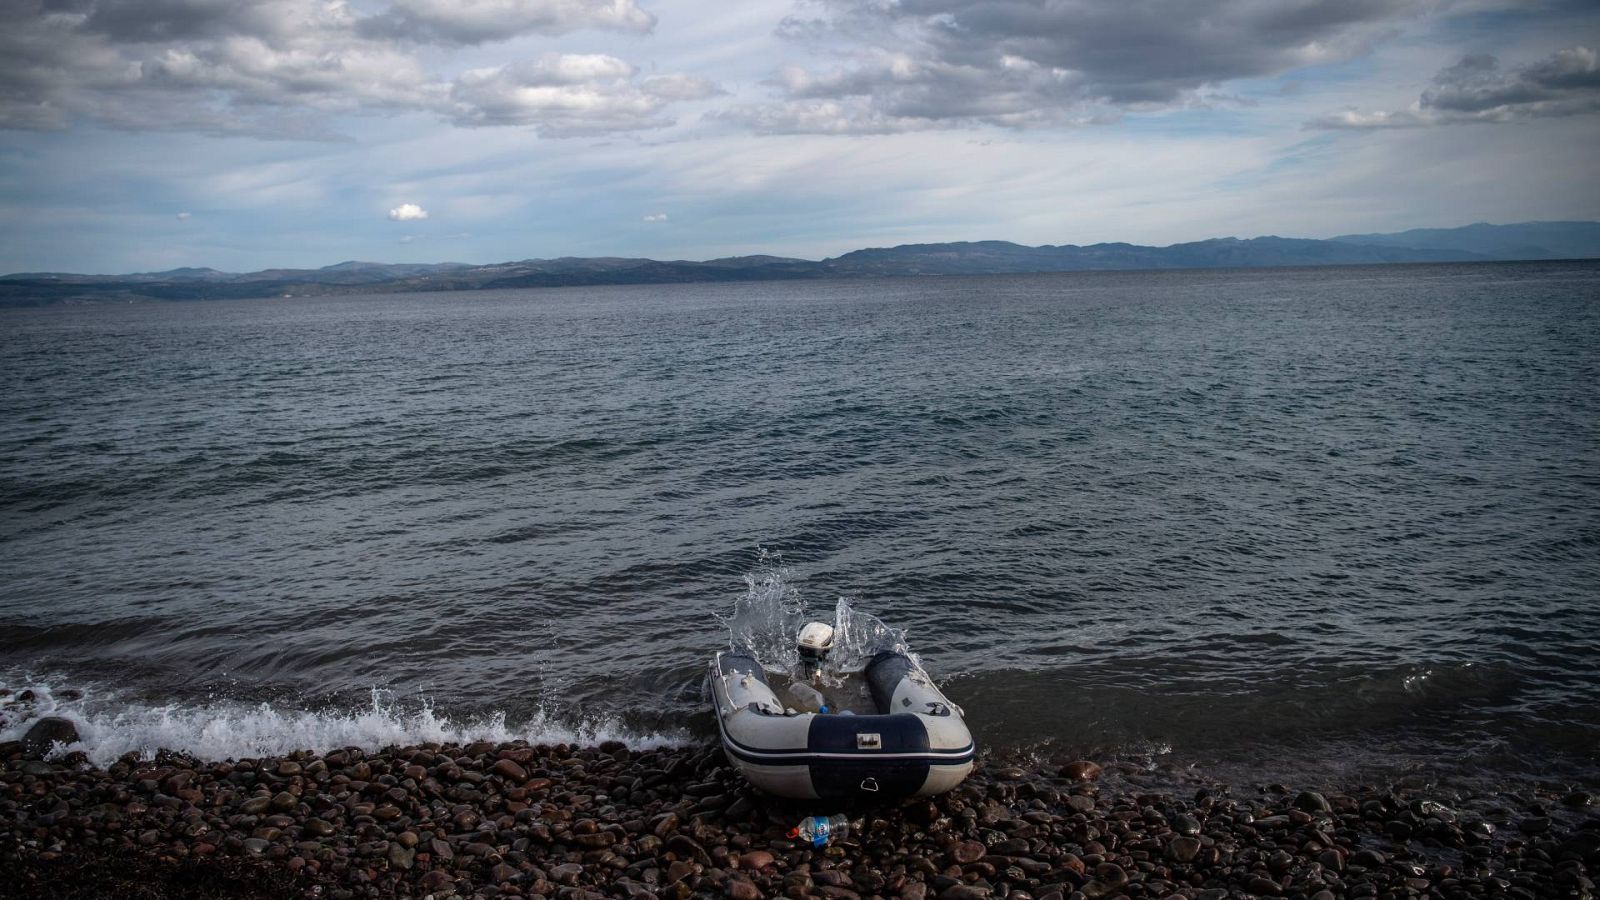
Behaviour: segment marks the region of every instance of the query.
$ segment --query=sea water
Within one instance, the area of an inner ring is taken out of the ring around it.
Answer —
[[[1495,777],[1595,777],[1600,760],[1600,265],[1532,263],[654,286],[0,310],[0,690],[0,740],[52,709],[77,718],[96,760],[167,744],[211,757],[477,736],[561,740],[703,741],[715,733],[700,692],[705,666],[754,590],[769,599],[762,662],[784,668],[800,610],[867,612],[894,629],[967,716],[983,748],[1113,758],[1266,777],[1344,780],[1375,772],[1441,771]]]

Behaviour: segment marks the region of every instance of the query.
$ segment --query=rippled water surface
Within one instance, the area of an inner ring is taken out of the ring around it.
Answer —
[[[1117,753],[1289,774],[1442,765],[1594,776],[1600,758],[1600,265],[1511,264],[630,287],[0,311],[0,682],[48,689],[101,733],[153,728],[171,740],[222,720],[242,729],[392,735],[441,719],[541,734],[576,729],[705,736],[698,676],[727,633],[715,618],[748,592],[775,591],[827,611],[841,595],[899,628],[970,716],[984,745]]]

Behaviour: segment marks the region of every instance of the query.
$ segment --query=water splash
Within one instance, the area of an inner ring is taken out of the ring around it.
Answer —
[[[761,550],[762,568],[745,576],[747,590],[736,600],[731,614],[718,617],[729,630],[729,649],[753,656],[769,673],[788,674],[799,670],[796,634],[807,621],[831,619],[835,631],[834,646],[821,671],[824,680],[835,684],[848,675],[860,672],[874,655],[885,650],[911,654],[904,629],[890,627],[875,616],[856,609],[847,597],[838,597],[831,615],[826,617],[812,613],[797,588],[790,583],[791,571],[782,565],[779,553]]]
[[[848,598],[840,597],[837,602],[834,613],[835,647],[829,656],[825,672],[837,675],[860,671],[878,652],[889,651],[911,654],[904,629],[893,628],[871,614],[855,610]]]
[[[788,582],[789,570],[781,565],[781,555],[763,548],[760,552],[761,568],[745,576],[746,592],[734,601],[733,610],[726,616],[716,616],[729,629],[729,646],[731,650],[749,654],[768,671],[783,672],[796,670],[799,660],[794,638],[799,629],[808,619],[805,605],[797,589]]]
[[[637,748],[681,745],[689,739],[682,733],[635,733],[613,718],[568,721],[539,710],[529,717],[511,722],[504,712],[457,719],[441,713],[428,701],[403,702],[384,691],[372,690],[369,705],[350,709],[316,710],[283,709],[268,703],[253,705],[225,702],[196,705],[153,705],[121,701],[114,692],[85,689],[54,690],[48,683],[28,681],[0,699],[0,741],[17,739],[39,718],[59,715],[74,722],[81,741],[57,748],[57,754],[82,750],[93,764],[104,767],[130,751],[148,759],[161,749],[181,751],[201,759],[214,760],[283,755],[300,749],[319,754],[350,745],[368,751],[427,742],[464,743],[478,740],[591,745],[615,738]]]

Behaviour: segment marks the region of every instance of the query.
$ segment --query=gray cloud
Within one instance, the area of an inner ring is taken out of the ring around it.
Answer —
[[[388,10],[363,20],[359,25],[365,33],[376,37],[399,38],[426,43],[455,44],[477,44],[505,39],[522,33],[563,34],[583,28],[595,28],[648,33],[656,23],[655,17],[637,6],[634,0],[394,0]]]
[[[1556,52],[1546,59],[1507,72],[1492,55],[1473,54],[1440,71],[1415,104],[1406,110],[1367,112],[1348,110],[1313,120],[1309,127],[1328,129],[1363,129],[1418,127],[1470,123],[1494,123],[1600,112],[1600,54],[1591,48],[1579,46]]]
[[[778,30],[787,37],[834,48],[843,63],[831,71],[786,68],[773,81],[781,96],[771,107],[733,109],[728,116],[774,130],[899,130],[976,122],[1016,128],[1103,121],[1123,110],[1208,103],[1209,90],[1228,80],[1273,75],[1311,64],[1343,60],[1362,54],[1404,20],[1436,5],[1430,0],[1185,0],[1171,3],[1160,0],[823,0],[810,4],[816,15],[788,17]],[[852,119],[837,122],[831,111]]]
[[[82,16],[82,31],[102,35],[115,42],[151,43],[223,38],[231,35],[250,34],[269,39],[290,37],[305,26],[296,20],[308,13],[326,21],[352,18],[341,5],[329,5],[312,11],[297,4],[265,0],[253,3],[241,3],[234,0],[72,0],[67,3],[45,4],[57,12],[70,11],[71,15]]]
[[[546,135],[590,134],[671,124],[661,113],[665,105],[715,94],[715,84],[689,75],[665,74],[638,81],[628,63],[584,69],[577,56],[558,56],[467,73],[449,81],[428,70],[413,43],[468,44],[532,31],[555,34],[582,27],[648,31],[655,19],[630,0],[393,0],[381,13],[363,18],[344,3],[318,0],[7,0],[7,28],[0,32],[0,128],[49,130],[84,120],[127,130],[170,130],[299,139],[330,139],[330,116],[379,112],[429,112],[466,125],[533,125]],[[385,28],[404,32],[405,40],[374,35]]]

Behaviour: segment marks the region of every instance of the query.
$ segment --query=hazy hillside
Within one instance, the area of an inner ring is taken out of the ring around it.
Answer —
[[[1325,241],[1266,236],[1249,239],[1221,238],[1157,247],[1120,243],[1031,247],[1004,241],[956,242],[862,249],[820,261],[761,255],[695,261],[616,257],[532,259],[485,265],[456,263],[396,264],[350,261],[316,269],[273,269],[249,273],[228,273],[206,268],[181,268],[162,272],[115,275],[21,273],[0,277],[0,306],[163,300],[204,300],[336,294],[443,291],[617,284],[648,284],[931,275],[960,275],[1117,270],[1335,265],[1600,258],[1600,222],[1551,222],[1413,230],[1394,234],[1348,235]]]
[[[1508,225],[1476,224],[1457,228],[1439,229],[1417,229],[1391,234],[1344,235],[1331,239],[1341,243],[1420,249],[1443,249],[1465,251],[1490,259],[1507,260],[1600,258],[1600,222],[1536,222]]]

